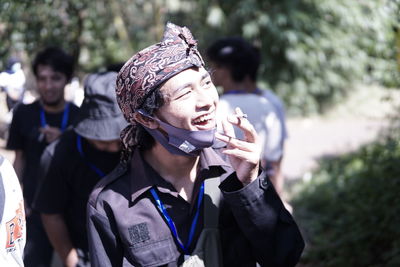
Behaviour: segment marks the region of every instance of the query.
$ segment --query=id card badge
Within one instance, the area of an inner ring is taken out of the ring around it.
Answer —
[[[204,261],[201,259],[196,255],[184,255],[184,261],[181,267],[205,267]]]

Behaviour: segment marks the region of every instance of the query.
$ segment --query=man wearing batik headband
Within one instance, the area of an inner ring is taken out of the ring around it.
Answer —
[[[218,95],[198,51],[196,42],[188,29],[168,23],[162,41],[135,54],[119,72],[116,89],[118,104],[130,125],[120,133],[124,146],[124,155],[118,168],[96,186],[90,197],[88,205],[88,220],[90,255],[93,266],[223,266],[255,266],[256,261],[263,266],[295,266],[304,247],[304,242],[296,224],[281,202],[267,176],[259,167],[260,151],[257,133],[239,109],[224,122],[224,134],[215,133],[215,114],[218,102]],[[226,149],[222,152],[229,162],[224,161],[212,147],[215,137],[227,144]],[[235,139],[233,125],[240,127],[244,133],[244,140]]]

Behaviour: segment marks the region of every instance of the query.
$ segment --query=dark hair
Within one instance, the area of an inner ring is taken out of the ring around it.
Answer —
[[[123,62],[119,62],[117,63],[113,63],[106,66],[106,71],[109,72],[113,71],[115,72],[119,72],[125,63]]]
[[[146,99],[141,108],[142,109],[147,113],[151,115],[153,115],[156,110],[164,105],[165,101],[165,99],[163,95],[160,90],[161,86],[160,86],[152,92]],[[144,150],[150,149],[155,144],[155,140],[154,139],[144,128],[141,124],[137,125],[136,135],[135,137],[139,148],[140,148]]]
[[[56,47],[48,47],[37,54],[33,62],[32,66],[35,76],[37,76],[38,66],[41,65],[49,66],[53,68],[53,70],[62,73],[66,75],[68,82],[72,77],[74,67],[74,63],[73,58],[61,49]]]
[[[228,68],[231,74],[234,81],[238,82],[242,81],[248,75],[255,82],[257,78],[257,74],[260,63],[261,58],[260,54],[259,49],[240,37],[226,37],[218,40],[209,47],[206,52],[208,59],[217,65]]]

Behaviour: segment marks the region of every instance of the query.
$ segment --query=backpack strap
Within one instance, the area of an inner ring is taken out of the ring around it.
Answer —
[[[204,189],[204,228],[218,228],[219,218],[219,211],[221,196],[221,192],[219,188],[220,181],[220,177],[216,177],[205,179],[204,184],[205,188]]]
[[[220,188],[219,190],[220,177],[213,178],[209,178],[204,181],[204,195],[203,199],[204,211],[204,227],[200,235],[195,248],[190,257],[186,259],[182,266],[185,267],[194,267],[192,266],[201,267],[208,266],[219,267],[223,266],[222,259],[222,251],[218,227],[219,217],[219,210],[221,195]]]

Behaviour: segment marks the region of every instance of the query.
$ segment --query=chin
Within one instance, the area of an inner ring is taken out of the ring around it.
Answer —
[[[42,102],[47,106],[55,107],[60,105],[63,101],[63,99],[53,100],[54,101],[43,99],[42,98]]]
[[[216,128],[216,124],[214,123],[209,123],[205,125],[196,125],[195,128],[197,129],[194,129],[198,131],[207,130],[211,130],[215,128]]]

